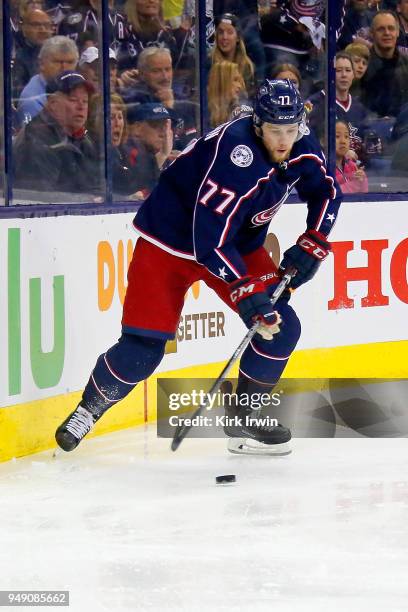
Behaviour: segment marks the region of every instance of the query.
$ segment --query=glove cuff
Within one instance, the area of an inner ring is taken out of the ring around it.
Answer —
[[[308,230],[299,237],[296,244],[304,251],[318,260],[322,260],[326,258],[331,250],[331,245],[328,241],[325,235],[315,230]]]
[[[264,284],[259,278],[248,276],[233,282],[229,284],[231,302],[236,305],[242,300],[252,295],[259,293],[265,293],[266,289]]]

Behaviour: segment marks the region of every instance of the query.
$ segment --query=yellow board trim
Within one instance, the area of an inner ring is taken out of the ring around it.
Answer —
[[[285,378],[408,378],[408,341],[398,341],[319,349],[300,350],[294,353],[285,371]],[[50,449],[55,447],[54,434],[55,430],[60,423],[78,403],[82,392],[76,392],[21,404],[0,408],[0,461],[6,461],[14,457],[19,457]],[[129,427],[140,425],[147,421],[151,422],[156,420],[156,378],[212,378],[218,376],[225,362],[218,362],[185,368],[152,376],[146,384],[141,384],[125,399],[114,410],[110,410],[96,426],[90,437]],[[237,376],[237,368],[231,372],[231,376]]]

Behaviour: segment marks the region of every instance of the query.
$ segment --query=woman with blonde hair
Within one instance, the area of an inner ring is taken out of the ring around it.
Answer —
[[[245,83],[246,90],[251,97],[255,90],[254,65],[247,53],[240,29],[238,20],[236,16],[229,13],[222,14],[217,22],[215,37],[215,45],[212,54],[212,65],[225,61],[235,63],[238,67],[240,73]]]
[[[120,70],[129,70],[136,68],[138,55],[147,47],[153,46],[160,47],[166,47],[170,49],[174,60],[176,53],[176,42],[170,28],[167,27],[163,18],[162,0],[127,0],[124,6],[124,13],[127,15],[129,28],[129,39],[127,45],[127,53],[120,56],[119,63]],[[136,78],[137,74],[129,74],[128,77]]]
[[[237,64],[229,61],[222,61],[212,65],[209,73],[208,84],[208,103],[211,127],[215,127],[230,120],[232,111],[246,99],[247,93],[244,80]]]

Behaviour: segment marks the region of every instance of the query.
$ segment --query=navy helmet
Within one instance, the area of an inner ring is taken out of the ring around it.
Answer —
[[[305,120],[305,112],[303,100],[298,90],[289,79],[279,80],[266,79],[260,87],[257,93],[254,106],[253,119],[255,127],[261,128],[263,123],[282,124],[299,124],[299,138],[308,133]]]

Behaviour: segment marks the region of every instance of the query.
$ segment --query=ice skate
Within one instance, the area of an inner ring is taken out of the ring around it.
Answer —
[[[228,448],[229,452],[239,454],[264,455],[271,455],[280,456],[290,454],[291,450],[289,443],[291,439],[291,433],[290,429],[280,424],[274,424],[272,419],[258,411],[250,409],[249,407],[239,408],[227,401],[224,406],[225,410],[226,422],[224,429],[225,434],[229,437]],[[229,381],[225,381],[221,387],[222,394],[230,394],[233,392],[232,385]]]
[[[79,405],[56,430],[55,438],[60,448],[67,452],[74,450],[93,427],[97,419],[85,408]]]

